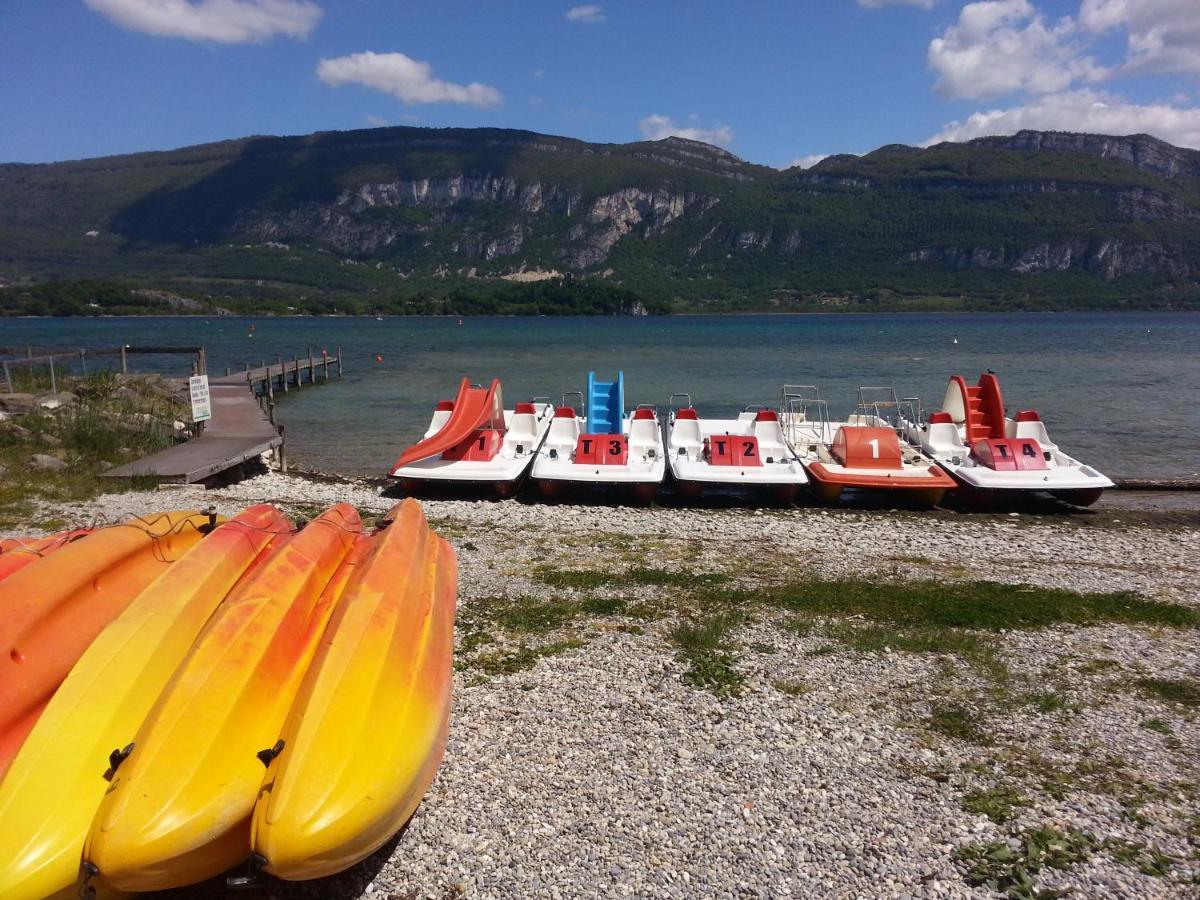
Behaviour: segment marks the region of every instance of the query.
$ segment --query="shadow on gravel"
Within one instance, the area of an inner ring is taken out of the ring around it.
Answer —
[[[225,876],[183,888],[143,895],[168,900],[246,900],[253,897],[259,900],[274,900],[278,898],[355,897],[363,895],[396,851],[408,828],[407,823],[398,833],[369,857],[346,871],[326,878],[303,882],[288,882],[263,874],[259,876],[261,882],[252,887],[235,888],[227,885]],[[415,890],[410,893],[397,891],[387,896],[399,898],[417,895]],[[245,870],[240,867],[226,874],[241,875]]]

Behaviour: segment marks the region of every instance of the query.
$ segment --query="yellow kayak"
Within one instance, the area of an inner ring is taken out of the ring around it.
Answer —
[[[242,577],[290,535],[291,523],[271,505],[253,506],[217,528],[157,578],[96,638],[55,693],[0,786],[0,897],[15,900],[42,898],[75,885],[85,838],[108,784],[104,777],[111,751],[127,745],[215,609]]]
[[[31,715],[46,702],[99,632],[128,606],[143,589],[200,540],[211,524],[208,516],[195,512],[169,512],[150,517],[136,518],[98,530],[9,575],[0,584],[0,730],[6,745],[21,746],[10,734],[23,723],[32,724]]]
[[[235,588],[217,610],[134,737],[132,753],[115,772],[88,834],[83,856],[85,867],[113,889],[135,891],[160,890],[198,882],[223,872],[248,856],[250,817],[264,773],[264,760],[257,755],[275,744],[345,579],[339,572],[362,527],[354,507],[339,503],[308,524]]]
[[[394,509],[385,528],[370,539],[370,548],[346,588],[283,731],[284,750],[272,762],[254,813],[251,843],[268,873],[290,880],[314,879],[345,870],[378,849],[408,821],[431,783],[445,749],[449,717],[457,568],[453,548],[429,529],[418,503],[406,499]]]

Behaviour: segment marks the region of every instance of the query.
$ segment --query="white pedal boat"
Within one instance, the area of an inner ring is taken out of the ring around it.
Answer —
[[[455,484],[487,487],[498,497],[511,496],[534,460],[537,451],[549,431],[553,410],[552,404],[544,401],[517,403],[512,410],[504,410],[499,379],[487,389],[469,383],[464,377],[455,401],[439,401],[421,442],[406,450],[392,467],[389,476],[398,479],[405,493],[416,493],[433,484]]]
[[[1014,417],[1007,417],[998,380],[991,372],[981,375],[976,385],[970,387],[962,376],[951,376],[940,410],[924,420],[918,400],[912,402],[902,424],[905,439],[928,454],[957,481],[967,499],[986,502],[1007,495],[1044,491],[1064,502],[1080,506],[1092,505],[1113,482],[1099,471],[1072,458],[1051,441],[1039,414],[1034,410],[1018,411]]]
[[[603,488],[628,490],[639,502],[649,502],[655,495],[665,475],[665,453],[659,421],[653,407],[639,407],[622,417],[620,433],[588,433],[586,417],[577,415],[575,409],[564,402],[555,412],[547,435],[534,460],[530,475],[544,497],[558,497],[567,489]]]
[[[919,448],[900,444],[897,422],[889,420],[889,414],[898,417],[899,403],[892,388],[860,388],[854,412],[844,421],[830,421],[826,405],[815,386],[785,385],[780,393],[784,436],[806,468],[811,490],[819,501],[836,503],[846,491],[877,493],[921,505],[936,505],[956,483]]]
[[[779,502],[794,502],[800,490],[808,481],[803,465],[786,441],[776,411],[765,408],[746,409],[735,419],[700,418],[688,394],[673,394],[669,401],[669,406],[679,396],[687,399],[687,406],[671,409],[667,424],[667,462],[682,497],[698,498],[706,488],[753,490],[768,492]]]

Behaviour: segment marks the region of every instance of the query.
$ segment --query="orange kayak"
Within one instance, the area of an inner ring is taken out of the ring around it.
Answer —
[[[77,882],[81,853],[90,825],[109,785],[101,776],[108,766],[111,751],[128,745],[210,618],[229,593],[291,536],[293,529],[287,518],[270,504],[252,506],[217,527],[154,581],[95,639],[54,694],[22,746],[0,788],[0,896],[8,900],[37,900],[64,892]]]
[[[264,774],[264,758],[258,754],[276,744],[298,689],[355,561],[352,549],[361,546],[361,520],[352,505],[338,504],[317,518],[275,552],[233,590],[220,605],[133,738],[133,751],[119,766],[92,823],[83,854],[106,886],[125,891],[160,890],[198,882],[219,874],[246,859],[249,849],[250,818]]]
[[[0,580],[75,540],[90,533],[90,529],[75,529],[40,538],[16,538],[0,540]]]
[[[267,872],[288,880],[306,880],[336,874],[363,860],[390,839],[411,817],[433,779],[444,752],[449,722],[457,565],[452,547],[429,529],[418,503],[410,498],[393,509],[383,530],[371,537],[369,550],[349,581],[282,732],[283,750],[269,767],[254,814],[251,845]]]
[[[95,637],[155,578],[201,539],[210,526],[210,517],[196,512],[169,512],[99,529],[83,540],[75,541],[0,581],[0,736],[0,742],[12,741],[10,732],[48,699]]]

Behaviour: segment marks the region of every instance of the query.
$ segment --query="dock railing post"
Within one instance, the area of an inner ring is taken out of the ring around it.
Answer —
[[[207,365],[206,352],[204,348],[200,347],[198,351],[197,358],[198,375],[207,375]]]
[[[342,352],[339,344],[335,349],[337,364],[337,374],[339,378],[342,376]]]
[[[276,425],[275,416],[275,403],[272,394],[267,401],[267,409],[269,421],[272,425]]]
[[[323,373],[324,381],[328,383],[329,377],[329,358],[327,352],[323,350],[322,356],[323,366]]]
[[[225,376],[229,376],[231,374],[229,366],[225,366],[224,369],[224,374]]]
[[[123,375],[127,375],[128,373],[127,353],[126,352],[128,345],[124,344],[120,347],[121,367],[121,371]]]
[[[295,384],[298,389],[301,385],[299,359],[298,355],[294,355],[293,360]]]
[[[279,447],[279,458],[280,470],[282,474],[287,474],[287,461],[286,442],[285,425],[277,425],[278,432],[281,439],[281,443]]]
[[[52,393],[53,397],[57,395],[57,389],[54,362],[54,357],[51,353],[49,357],[49,363]]]
[[[313,353],[311,345],[307,346],[308,354],[308,364],[310,379],[310,385],[315,383],[315,374]]]
[[[86,348],[81,348],[79,351],[83,376],[87,377],[88,373],[87,371],[86,352]]]
[[[285,394],[287,394],[289,389],[287,379],[286,369],[282,359],[281,354],[277,354],[277,361],[280,367],[280,378],[281,386]]]
[[[3,369],[8,393],[10,394],[14,393],[9,364],[6,360],[3,364]]]

